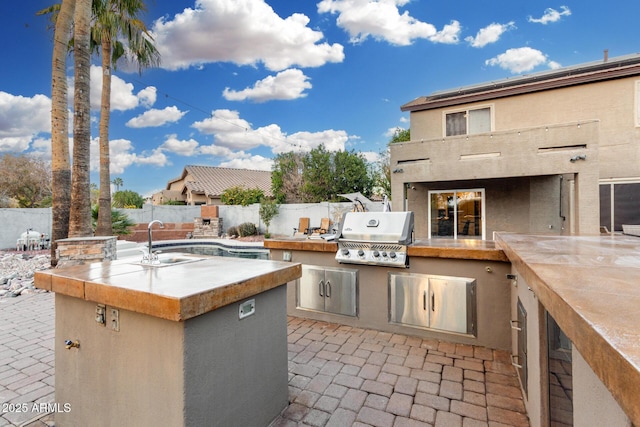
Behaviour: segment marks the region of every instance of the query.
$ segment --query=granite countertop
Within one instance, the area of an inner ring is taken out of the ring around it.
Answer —
[[[635,425],[640,425],[640,407],[637,394],[640,385],[640,238],[628,236],[536,236],[512,234],[498,234],[497,243],[505,252],[519,273],[600,379],[608,388]]]
[[[409,256],[421,257],[444,258],[462,259],[509,262],[501,248],[497,247],[493,241],[486,241],[470,239],[419,239],[409,246],[407,250]],[[289,238],[269,239],[264,241],[264,247],[268,249],[293,250],[324,252],[337,252],[338,247],[336,241],[326,241],[322,239],[311,239],[304,237],[293,237]]]
[[[181,256],[195,258],[193,262],[155,267],[139,264],[139,257],[130,257],[114,261],[106,261],[35,272],[35,287],[89,301],[175,321],[183,321],[287,283],[301,277],[301,265],[296,263],[226,257],[200,256],[181,254]]]

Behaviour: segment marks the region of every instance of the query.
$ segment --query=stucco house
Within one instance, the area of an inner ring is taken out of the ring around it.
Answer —
[[[263,191],[266,196],[271,196],[271,171],[228,168],[207,166],[187,165],[180,176],[169,181],[165,189],[152,195],[152,205],[158,205],[173,201],[182,202],[187,205],[221,205],[220,195],[229,188],[238,186],[248,189],[258,188]]]
[[[601,230],[622,231],[622,224],[640,224],[640,138],[640,53],[609,59],[606,54],[603,60],[559,69],[442,91],[419,97],[403,105],[400,110],[410,113],[411,141],[391,145],[391,175],[393,210],[414,210],[416,238],[458,238],[491,240],[494,231],[527,233],[578,234],[598,234]]]

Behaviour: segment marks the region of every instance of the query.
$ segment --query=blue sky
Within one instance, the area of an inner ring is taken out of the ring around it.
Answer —
[[[409,128],[408,113],[402,113],[399,106],[419,96],[446,89],[507,78],[601,59],[605,48],[611,57],[640,52],[640,2],[634,0],[611,2],[584,0],[477,1],[375,0],[150,0],[145,20],[163,57],[159,68],[145,70],[140,76],[132,64],[120,63],[113,76],[110,136],[112,178],[123,178],[124,188],[148,195],[165,187],[168,180],[179,176],[186,164],[270,170],[272,157],[282,152],[312,149],[323,143],[330,150],[355,150],[373,161],[386,146],[395,127]],[[29,153],[44,159],[50,158],[50,116],[52,31],[47,28],[47,20],[34,14],[55,1],[30,0],[17,2],[0,1],[0,33],[4,41],[0,71],[0,153]],[[99,59],[95,57],[92,72],[93,125],[92,182],[98,182],[98,132],[100,85]],[[68,62],[70,80],[74,71]]]

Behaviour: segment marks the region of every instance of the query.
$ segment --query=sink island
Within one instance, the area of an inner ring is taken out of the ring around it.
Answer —
[[[70,411],[56,413],[56,426],[77,425],[188,426],[221,425],[267,426],[288,403],[286,299],[286,283],[301,276],[301,264],[237,258],[180,255],[180,262],[164,263],[158,266],[142,265],[136,257],[66,267],[36,273],[35,284],[39,288],[55,292],[56,326],[55,353],[56,375],[55,384],[56,402],[68,404]]]

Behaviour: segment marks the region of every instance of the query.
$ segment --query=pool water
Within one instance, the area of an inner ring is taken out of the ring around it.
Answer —
[[[269,251],[264,249],[239,249],[235,250],[231,248],[223,248],[218,246],[206,245],[207,246],[201,245],[199,246],[175,247],[166,247],[158,248],[164,253],[175,253],[173,252],[186,253],[200,255],[206,255],[243,258],[254,259],[260,259],[269,260]]]

